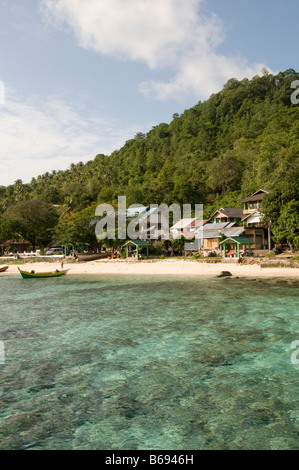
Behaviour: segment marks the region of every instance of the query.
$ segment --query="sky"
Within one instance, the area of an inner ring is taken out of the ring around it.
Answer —
[[[8,186],[20,178],[25,184],[42,173],[67,169],[71,164],[91,160],[98,154],[109,155],[120,148],[138,132],[146,133],[161,122],[170,123],[174,113],[181,113],[219,91],[230,78],[242,79],[260,75],[264,66],[273,74],[291,68],[299,71],[298,39],[299,0],[163,0],[0,0],[0,185]]]

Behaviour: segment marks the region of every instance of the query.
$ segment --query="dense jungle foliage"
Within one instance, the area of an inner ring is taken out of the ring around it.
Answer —
[[[299,76],[292,68],[275,76],[264,71],[263,75],[241,81],[231,78],[220,93],[213,94],[206,102],[200,102],[180,115],[175,113],[170,124],[162,123],[154,127],[146,134],[138,133],[121,148],[108,156],[100,154],[87,163],[72,164],[68,170],[42,174],[26,185],[20,180],[7,187],[0,187],[0,239],[4,239],[14,230],[17,237],[16,218],[21,223],[20,204],[27,200],[27,206],[38,200],[42,208],[47,204],[63,206],[55,219],[51,211],[46,217],[49,222],[48,235],[58,234],[60,226],[66,231],[70,220],[89,220],[96,205],[104,202],[117,205],[118,196],[127,196],[127,205],[138,203],[146,205],[157,203],[204,204],[204,217],[208,218],[213,212],[221,207],[240,207],[239,201],[261,188],[271,190],[271,194],[265,198],[264,209],[266,219],[271,219],[276,241],[283,241],[287,238],[299,236],[299,188],[299,105],[291,103],[291,94],[296,92],[290,86]],[[81,222],[81,234],[84,239],[84,229]]]

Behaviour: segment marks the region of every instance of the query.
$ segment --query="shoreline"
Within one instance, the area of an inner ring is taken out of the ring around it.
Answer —
[[[299,268],[277,267],[272,267],[262,268],[258,265],[244,265],[237,263],[225,263],[221,262],[217,263],[201,262],[194,260],[167,260],[144,260],[140,261],[132,260],[98,260],[86,262],[70,263],[64,261],[64,269],[69,269],[67,275],[116,275],[147,276],[181,276],[216,277],[223,271],[229,271],[233,277],[246,278],[286,278],[299,280]],[[9,269],[5,272],[0,274],[0,276],[9,276],[20,275],[18,268],[28,271],[33,269],[37,272],[55,271],[57,269],[61,270],[61,260],[56,262],[40,262],[9,265]]]

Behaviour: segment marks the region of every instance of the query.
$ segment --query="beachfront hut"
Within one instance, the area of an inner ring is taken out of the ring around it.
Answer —
[[[251,254],[250,249],[251,245],[255,244],[254,243],[253,241],[245,237],[240,237],[236,236],[234,237],[230,237],[225,239],[219,243],[219,245],[223,245],[223,256],[225,259],[226,255],[226,246],[229,245],[233,245],[236,247],[235,252],[237,252],[237,256],[239,259],[240,255],[240,246],[248,247],[249,255]]]
[[[0,245],[0,256],[4,255],[6,253],[5,252],[14,254],[24,252],[28,252],[30,248],[30,242],[26,241],[7,240],[7,241],[1,244]]]
[[[122,248],[126,248],[126,258],[128,258],[129,254],[129,248],[130,246],[136,249],[136,257],[138,260],[139,254],[139,249],[146,248],[147,254],[147,258],[149,255],[149,248],[152,245],[144,240],[130,240],[124,244]]]

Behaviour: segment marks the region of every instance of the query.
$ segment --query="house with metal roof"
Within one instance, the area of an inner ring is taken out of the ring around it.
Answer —
[[[243,208],[243,212],[244,216],[251,214],[257,211],[261,211],[262,209],[262,202],[265,195],[270,193],[272,191],[263,189],[260,189],[250,196],[240,201],[244,206]]]
[[[222,208],[218,210],[210,217],[209,221],[215,223],[232,222],[236,222],[234,223],[240,222],[243,218],[244,217],[243,210],[242,208]]]
[[[269,245],[269,240],[271,236],[269,232],[269,228],[262,225],[262,220],[264,216],[262,211],[262,207],[263,199],[265,195],[270,193],[272,191],[263,189],[260,189],[250,196],[239,202],[244,204],[243,213],[244,215],[242,220],[243,224],[246,228],[245,235],[248,239],[252,240],[254,245],[252,246],[256,249],[271,248]]]
[[[209,223],[205,224],[202,228],[202,248],[207,249],[215,249],[219,248],[220,240],[224,237],[229,238],[227,237],[239,236],[245,232],[245,227],[239,227],[236,223],[232,222],[224,222],[220,223]]]
[[[220,228],[219,224],[224,223],[234,223],[234,225],[241,224],[242,222],[243,227],[236,227],[235,230],[244,235],[253,242],[253,248],[258,249],[266,248],[269,246],[268,239],[269,238],[268,229],[262,226],[262,220],[263,216],[262,209],[262,202],[265,195],[270,193],[272,191],[265,189],[259,189],[255,193],[239,202],[243,204],[243,208],[221,208],[215,212],[209,219],[209,223],[205,225],[204,247],[210,248],[214,248],[218,246],[219,233],[215,231],[211,233],[206,232],[211,223],[215,225],[214,229],[216,230],[216,226]],[[228,225],[225,225],[225,234],[227,233]],[[216,237],[211,237],[213,233]],[[234,236],[237,236],[236,231]]]
[[[200,228],[204,226],[208,221],[209,220],[202,220],[198,218],[186,218],[182,219],[170,228],[170,233],[171,231],[172,238],[175,238],[179,236],[177,235],[181,235],[187,238],[193,238]]]

